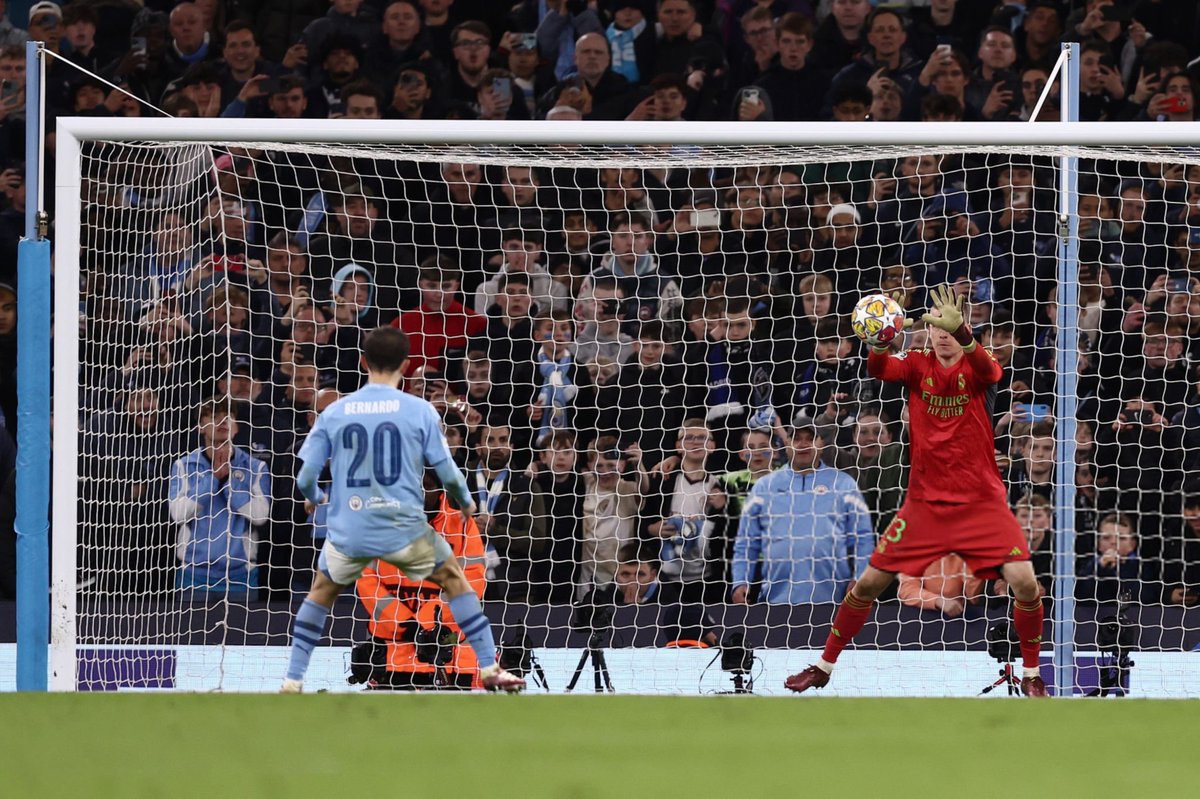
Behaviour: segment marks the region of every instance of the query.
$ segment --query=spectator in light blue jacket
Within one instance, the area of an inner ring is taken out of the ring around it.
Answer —
[[[770,604],[808,604],[841,602],[851,580],[866,563],[875,544],[870,512],[854,480],[847,473],[819,463],[821,443],[810,420],[803,418],[792,428],[789,438],[789,465],[760,479],[751,490],[741,517],[732,566],[732,598],[735,603],[748,602],[750,584],[761,579],[761,599]]]
[[[252,527],[268,521],[270,506],[270,476],[264,463],[231,443],[237,432],[237,422],[226,398],[207,401],[200,411],[200,431],[204,445],[174,462],[170,479],[169,508],[172,520],[180,525],[176,552],[179,563],[176,583],[179,588],[244,595],[257,587],[255,555],[256,544]]]

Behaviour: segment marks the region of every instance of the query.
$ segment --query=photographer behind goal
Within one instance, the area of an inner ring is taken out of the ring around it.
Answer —
[[[351,683],[368,683],[372,688],[401,690],[433,688],[467,690],[479,686],[476,679],[478,667],[472,648],[461,640],[459,628],[443,602],[440,587],[431,582],[411,580],[394,566],[380,560],[365,569],[354,589],[369,616],[368,627],[372,639],[355,646],[351,660]],[[450,507],[443,490],[427,475],[425,479],[426,509],[430,525],[450,546],[474,592],[482,599],[486,584],[485,552],[482,537],[474,520],[464,527],[462,516]]]
[[[594,587],[574,608],[571,624],[577,630],[599,633],[605,633],[612,624],[612,616],[617,608],[628,606],[658,606],[655,646],[703,644],[714,647],[718,641],[717,625],[703,604],[681,602],[682,583],[659,582],[661,564],[652,547],[643,543],[628,542],[618,549],[618,565],[613,581],[607,585]],[[619,641],[617,645],[629,645]]]

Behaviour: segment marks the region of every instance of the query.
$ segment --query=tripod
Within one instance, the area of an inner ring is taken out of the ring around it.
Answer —
[[[1017,678],[1012,664],[1008,662],[1004,662],[1002,667],[999,672],[999,678],[991,684],[981,690],[980,695],[986,695],[996,688],[1002,685],[1007,686],[1007,696],[1020,696],[1020,682]]]
[[[1100,669],[1100,686],[1087,694],[1088,697],[1106,697],[1110,695],[1117,697],[1124,697],[1128,695],[1128,684],[1129,672],[1135,664],[1123,651],[1111,655],[1116,659]]]
[[[592,631],[589,636],[586,648],[583,653],[566,688],[566,692],[572,692],[579,680],[583,670],[590,658],[592,664],[595,693],[607,692],[611,693],[615,692],[608,669],[603,649],[600,644],[601,635],[599,631]]]

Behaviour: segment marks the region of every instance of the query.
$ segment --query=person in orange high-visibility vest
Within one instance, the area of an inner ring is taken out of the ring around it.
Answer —
[[[425,688],[468,689],[477,686],[477,662],[471,647],[461,640],[459,628],[441,597],[441,589],[432,582],[410,580],[393,565],[375,560],[356,583],[356,592],[370,618],[367,626],[374,640],[355,649],[355,659],[368,658],[372,661],[368,681],[376,688]],[[482,598],[486,584],[485,550],[482,537],[473,519],[465,527],[461,514],[450,507],[443,491],[427,491],[426,506],[431,515],[430,526],[447,541],[476,594]]]

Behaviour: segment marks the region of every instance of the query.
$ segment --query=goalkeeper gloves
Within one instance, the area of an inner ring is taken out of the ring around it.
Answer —
[[[972,349],[975,342],[971,330],[964,317],[965,296],[960,295],[956,296],[952,288],[947,284],[933,289],[931,293],[931,311],[922,315],[922,321],[932,326],[937,327],[951,334],[958,343],[966,349]]]

